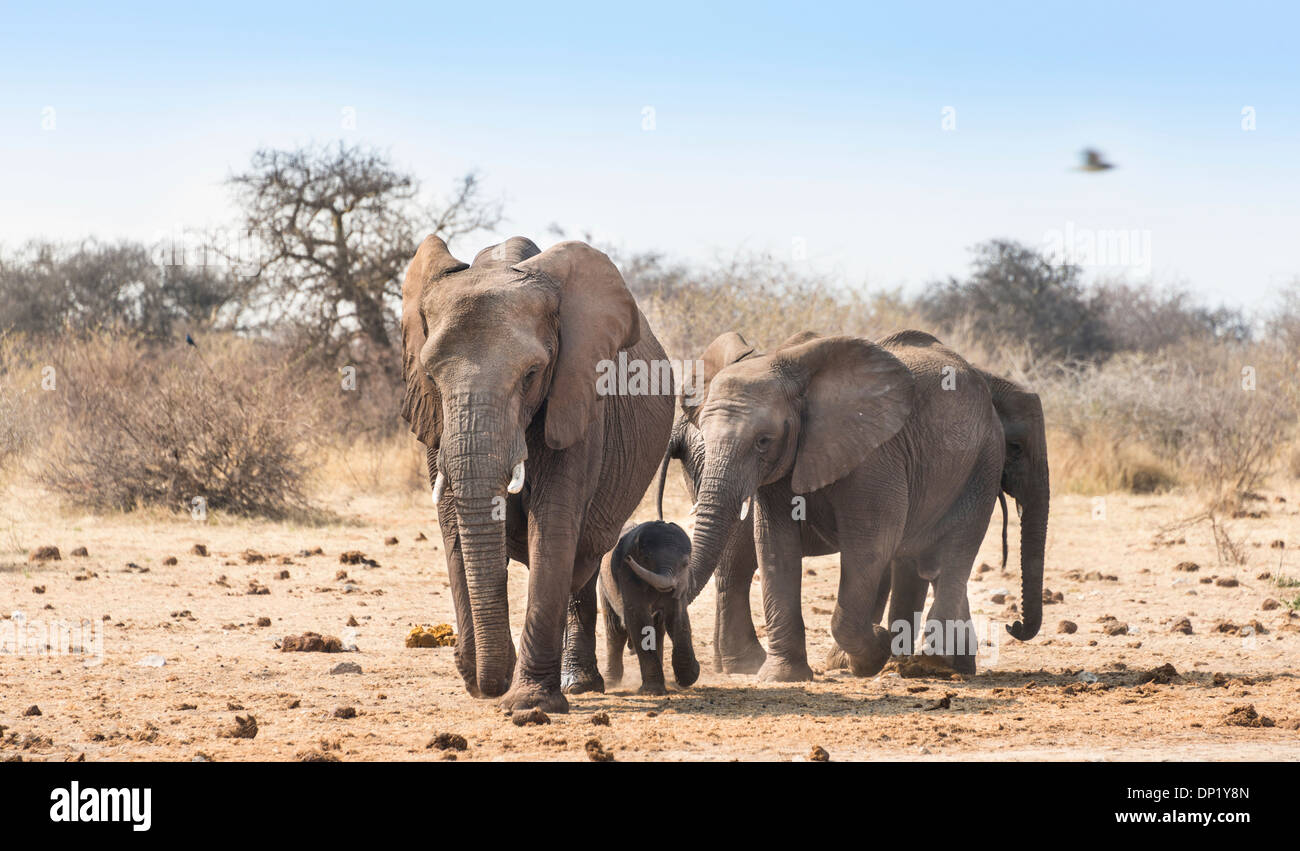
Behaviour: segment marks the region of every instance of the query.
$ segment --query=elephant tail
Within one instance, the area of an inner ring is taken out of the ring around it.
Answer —
[[[678,447],[678,437],[675,432],[667,447],[659,468],[658,474],[656,504],[658,520],[663,521],[663,497],[669,464]]]
[[[1008,559],[1008,513],[1005,492],[999,491],[998,497],[1001,509],[1002,517],[1002,548],[1001,569],[1005,571]]]

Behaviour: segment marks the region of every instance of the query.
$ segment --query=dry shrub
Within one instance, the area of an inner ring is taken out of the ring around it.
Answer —
[[[182,344],[150,348],[131,338],[100,336],[54,343],[43,355],[56,370],[57,388],[51,395],[54,432],[46,448],[37,478],[44,485],[96,510],[126,510],[152,505],[185,510],[201,497],[210,509],[281,519],[310,509],[304,491],[314,431],[321,418],[326,386],[281,357],[271,345],[242,339],[207,337],[202,350]]]

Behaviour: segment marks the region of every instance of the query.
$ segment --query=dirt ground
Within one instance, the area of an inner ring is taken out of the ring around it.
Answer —
[[[403,639],[416,624],[455,623],[439,537],[428,494],[337,499],[332,506],[347,522],[318,527],[212,518],[204,524],[182,516],[87,516],[33,493],[9,493],[0,503],[0,617],[0,719],[0,760],[286,760],[329,757],[344,760],[587,760],[589,739],[619,760],[802,760],[821,747],[831,760],[997,759],[1300,760],[1300,618],[1287,607],[1300,591],[1260,575],[1300,577],[1300,493],[1269,491],[1256,516],[1233,521],[1233,537],[1245,542],[1246,565],[1220,566],[1207,526],[1187,528],[1157,541],[1158,529],[1193,511],[1190,500],[1173,496],[1059,497],[1053,503],[1045,586],[1063,599],[1046,607],[1040,636],[1022,645],[1001,626],[1015,618],[997,596],[1020,600],[1015,517],[1010,570],[1000,572],[997,513],[978,560],[993,565],[969,584],[972,612],[991,620],[979,674],[970,679],[886,675],[860,680],[845,670],[822,671],[838,577],[838,557],[805,560],[804,609],[815,682],[777,686],[712,672],[713,588],[692,606],[696,649],[705,670],[696,686],[662,697],[638,697],[635,659],[627,657],[628,678],[605,694],[574,696],[570,713],[538,726],[517,726],[490,702],[469,697],[454,669],[451,648],[406,648]],[[73,644],[102,649],[101,656],[24,652],[13,636],[30,637],[51,621],[73,626]],[[354,653],[280,652],[277,641],[308,630],[339,637]],[[522,625],[528,571],[511,565],[512,629]],[[58,546],[61,560],[28,561],[32,549]],[[345,551],[361,551],[379,566],[339,563]],[[1178,675],[1143,684],[1146,673],[1168,663]],[[671,502],[670,518],[684,522],[688,506],[679,492]],[[465,749],[437,747],[438,735],[464,736]],[[330,673],[344,661],[360,666],[360,673]],[[761,587],[754,582],[754,611],[761,618]],[[250,548],[266,558],[249,563],[241,554]],[[653,517],[647,500],[635,519]],[[1185,617],[1192,633],[1175,630]]]

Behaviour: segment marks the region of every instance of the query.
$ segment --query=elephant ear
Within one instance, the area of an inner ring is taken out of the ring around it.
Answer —
[[[813,492],[837,480],[862,463],[873,450],[897,434],[912,411],[915,381],[907,367],[885,349],[859,337],[817,337],[773,353],[780,366],[804,380],[803,418],[792,477],[792,490],[798,494]]]
[[[738,332],[730,331],[719,335],[706,348],[700,357],[701,373],[697,378],[698,386],[693,387],[689,397],[683,394],[683,409],[693,423],[701,403],[707,396],[708,389],[713,379],[720,370],[755,353],[756,349]],[[688,397],[697,400],[694,404],[688,404]]]
[[[553,449],[567,449],[582,437],[600,410],[601,397],[597,394],[597,374],[599,362],[612,360],[620,350],[634,346],[640,338],[639,310],[618,269],[604,253],[580,241],[565,241],[514,266],[515,270],[552,280],[559,289],[559,348],[547,401],[546,442]]]
[[[817,339],[821,336],[815,332],[805,330],[792,335],[784,341],[778,346],[778,350],[792,347],[812,340]]]
[[[403,373],[406,386],[401,411],[413,434],[428,448],[437,450],[441,432],[441,401],[436,387],[426,374],[419,357],[427,339],[427,323],[422,304],[427,289],[445,275],[468,268],[466,264],[456,260],[450,253],[444,241],[437,236],[428,235],[418,248],[410,264],[403,284],[401,325],[403,356]]]

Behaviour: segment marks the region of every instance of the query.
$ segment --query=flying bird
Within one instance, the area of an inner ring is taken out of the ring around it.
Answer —
[[[1090,148],[1084,150],[1081,155],[1083,162],[1078,170],[1089,172],[1097,172],[1109,170],[1115,167],[1112,163],[1106,162],[1099,151]]]

